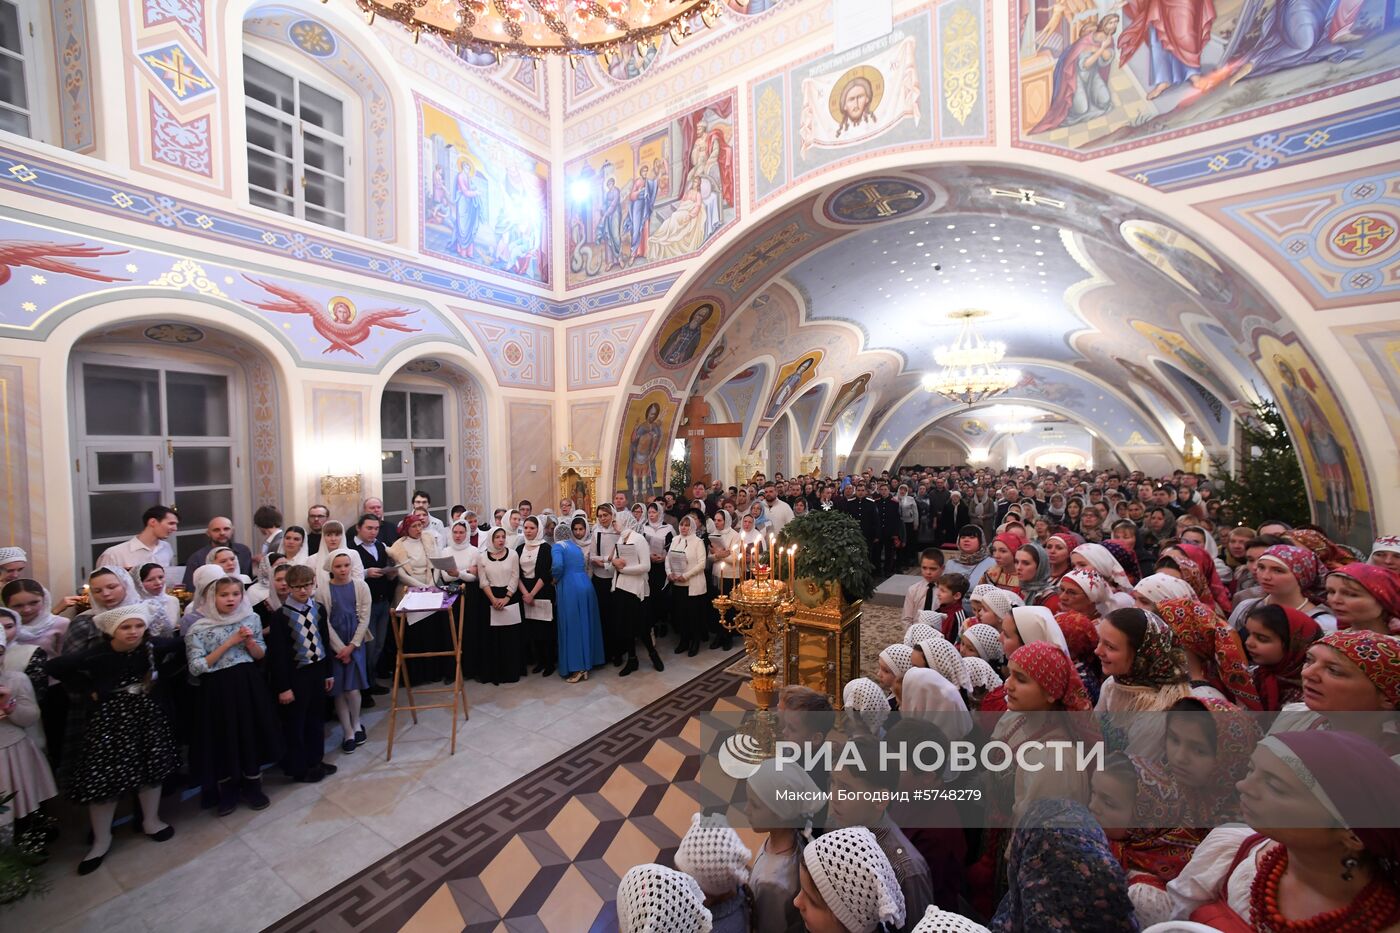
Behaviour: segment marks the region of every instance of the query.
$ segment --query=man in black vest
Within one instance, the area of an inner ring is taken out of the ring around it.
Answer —
[[[877,532],[881,561],[874,564],[876,573],[882,573],[887,576],[894,573],[896,569],[898,547],[896,542],[903,537],[905,531],[897,499],[892,496],[888,481],[882,480],[879,485],[877,495],[874,501]]]
[[[366,645],[367,668],[373,681],[381,659],[385,658],[387,670],[392,670],[393,652],[383,655],[389,640],[388,621],[397,582],[396,570],[385,568],[393,562],[387,553],[387,547],[379,538],[381,527],[380,517],[366,511],[357,521],[349,546],[360,558],[365,570],[365,581],[370,591],[372,602],[369,627],[372,638]],[[372,705],[372,695],[384,695],[388,690],[373,682],[365,699],[365,705]]]

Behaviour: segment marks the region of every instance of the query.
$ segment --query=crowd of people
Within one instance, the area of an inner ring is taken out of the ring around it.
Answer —
[[[142,832],[157,843],[175,833],[160,817],[161,796],[192,786],[218,815],[269,806],[262,775],[271,766],[293,781],[320,782],[368,739],[361,717],[400,665],[412,685],[468,679],[499,685],[538,675],[576,683],[594,674],[664,670],[664,655],[733,648],[712,599],[740,570],[735,557],[809,511],[838,511],[861,527],[877,575],[918,568],[901,610],[905,637],[880,651],[876,672],[845,685],[840,723],[819,741],[997,740],[1011,745],[1080,727],[1043,714],[1148,713],[1122,730],[1101,727],[1114,752],[1098,773],[1017,767],[985,797],[993,828],[923,825],[921,815],[887,807],[814,808],[791,804],[819,785],[893,790],[949,776],[776,769],[767,761],[749,781],[748,819],[766,838],[756,858],[721,819],[699,815],[670,866],[640,865],[623,878],[616,904],[621,930],[923,930],[1127,930],[1186,916],[1229,930],[1370,930],[1400,927],[1400,832],[1367,827],[1368,806],[1396,784],[1400,738],[1385,714],[1364,735],[1331,725],[1329,713],[1392,713],[1400,698],[1400,537],[1381,537],[1367,556],[1329,540],[1319,528],[1276,521],[1235,525],[1202,476],[978,470],[967,467],[697,485],[633,503],[623,491],[586,512],[570,499],[538,510],[527,500],[485,515],[454,505],[443,520],[420,491],[400,521],[387,521],[379,498],[338,519],[318,503],[298,526],[267,505],[254,512],[251,541],[238,542],[230,517],[210,520],[206,544],[177,565],[172,545],[180,516],[164,505],[148,508],[134,537],[103,552],[80,592],[54,600],[19,547],[0,548],[0,797],[10,792],[16,839],[38,852],[53,838],[56,795],[88,808],[92,841],[78,872],[91,873],[108,853],[117,806],[128,799]],[[400,660],[388,619],[408,591],[438,589],[457,597],[453,609],[411,613],[403,654],[450,650],[456,609],[463,619],[460,669],[450,656]],[[1315,817],[1327,830],[1269,830],[1254,819],[1284,805]],[[830,714],[831,698],[788,685],[780,711]],[[1157,814],[1150,830],[1122,814]],[[1246,713],[1275,716],[1265,730]]]

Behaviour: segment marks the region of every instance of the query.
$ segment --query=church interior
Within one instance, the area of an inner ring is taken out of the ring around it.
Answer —
[[[179,527],[149,549],[171,586],[222,516],[257,563],[310,513],[339,524],[348,549],[376,500],[382,543],[432,532],[446,555],[461,505],[482,558],[505,526],[510,549],[569,538],[571,508],[584,513],[584,546],[599,506],[615,502],[639,535],[652,498],[701,478],[723,490],[781,477],[829,479],[838,502],[851,475],[918,483],[921,470],[1031,479],[1119,477],[1153,483],[1241,474],[1258,455],[1258,413],[1274,411],[1290,437],[1305,523],[1362,562],[1400,523],[1400,147],[1400,1],[1368,0],[414,0],[0,0],[0,427],[5,463],[0,558],[17,547],[56,615],[96,600],[101,568],[140,531],[150,506],[175,506]],[[402,710],[388,679],[327,713],[325,781],[261,778],[272,804],[216,817],[194,783],[161,799],[174,838],[155,847],[147,797],[121,796],[107,853],[89,873],[88,804],[61,775],[43,810],[61,829],[33,878],[47,889],[0,907],[0,925],[13,930],[535,931],[710,930],[687,919],[633,926],[618,888],[634,865],[673,865],[694,813],[744,799],[704,779],[703,713],[763,710],[742,640],[690,636],[677,619],[649,655],[563,683],[564,666],[499,684],[463,673],[443,709]],[[907,538],[876,575],[853,675],[872,673],[920,559]],[[1002,384],[948,391],[946,359],[961,352]],[[483,567],[460,603],[499,613]],[[293,652],[337,653],[311,626]],[[330,550],[317,586],[340,586]],[[380,622],[378,650],[406,650]],[[754,828],[736,827],[749,850],[763,845]],[[539,524],[516,528],[526,501]]]

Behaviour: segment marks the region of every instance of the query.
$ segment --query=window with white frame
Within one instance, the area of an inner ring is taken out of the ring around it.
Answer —
[[[39,89],[38,46],[34,4],[26,0],[0,0],[0,129],[37,139],[40,133],[35,95]]]
[[[244,55],[245,112],[250,203],[342,231],[347,229],[347,199],[346,106],[343,100],[330,91],[251,56]]]

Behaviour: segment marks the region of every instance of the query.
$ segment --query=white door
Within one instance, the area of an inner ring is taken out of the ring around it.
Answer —
[[[140,514],[154,504],[172,505],[180,514],[180,530],[173,545],[180,563],[206,542],[204,530],[211,518],[222,515],[238,522],[245,508],[241,461],[241,432],[232,398],[236,391],[235,370],[180,362],[151,366],[121,356],[87,356],[75,360],[73,392],[77,458],[75,462],[79,544],[75,560],[80,577],[88,571],[102,551],[140,531]]]
[[[450,458],[447,439],[448,400],[445,392],[419,386],[391,385],[384,392],[381,403],[381,420],[383,497],[386,519],[397,523],[409,512],[413,493],[418,490],[427,493],[431,501],[430,513],[446,523],[452,503],[448,501],[450,485],[448,481]]]

